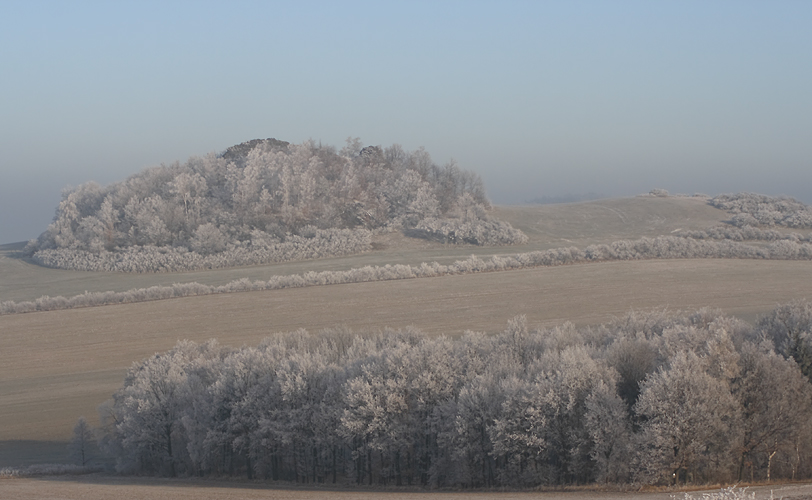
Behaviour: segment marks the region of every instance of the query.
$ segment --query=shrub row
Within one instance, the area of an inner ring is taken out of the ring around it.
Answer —
[[[113,251],[102,250],[98,253],[76,248],[46,249],[35,252],[32,257],[34,262],[46,267],[82,271],[127,272],[136,273],[161,272],[175,272],[277,263],[298,260],[306,260],[357,254],[371,249],[371,231],[364,229],[318,229],[306,236],[289,235],[284,242],[251,241],[241,245],[233,245],[227,250],[217,253],[203,254],[180,247],[135,246]]]
[[[422,221],[415,226],[414,234],[424,238],[454,244],[463,243],[492,246],[525,244],[529,238],[522,232],[504,221],[476,219],[442,219],[430,218]]]

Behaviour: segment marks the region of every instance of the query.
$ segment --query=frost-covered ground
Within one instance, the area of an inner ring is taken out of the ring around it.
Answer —
[[[446,264],[475,255],[484,258],[497,254],[509,254],[573,246],[584,248],[591,244],[608,243],[619,240],[674,234],[674,230],[698,230],[710,228],[727,218],[726,213],[709,205],[702,200],[690,198],[657,198],[639,197],[560,205],[495,207],[493,212],[496,217],[507,221],[529,235],[528,244],[507,247],[485,247],[470,245],[447,245],[403,236],[398,233],[387,233],[374,236],[375,250],[360,255],[268,265],[178,273],[141,274],[68,271],[41,267],[14,257],[15,250],[21,250],[23,245],[0,245],[0,302],[34,300],[42,296],[73,296],[85,292],[124,291],[135,288],[193,282],[209,285],[220,285],[243,278],[268,280],[269,276],[299,274],[309,271],[332,271],[390,264],[418,265],[422,262],[436,262]]]

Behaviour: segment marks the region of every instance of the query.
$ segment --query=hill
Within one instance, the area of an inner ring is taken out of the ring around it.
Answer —
[[[351,141],[341,150],[308,142],[296,146],[276,139],[254,140],[230,148],[224,153],[148,169],[105,188],[91,182],[64,193],[52,224],[25,249],[35,262],[48,267],[78,270],[138,272],[166,272],[231,267],[355,254],[369,250],[372,232],[402,231],[412,236],[452,243],[491,245],[522,243],[525,236],[507,224],[489,217],[489,206],[480,177],[451,163],[438,167],[424,150],[408,152],[396,145],[384,149]]]

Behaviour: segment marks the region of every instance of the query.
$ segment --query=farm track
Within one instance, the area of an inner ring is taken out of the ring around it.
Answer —
[[[618,500],[630,498],[637,500],[668,500],[672,498],[682,498],[682,494],[674,492],[603,492],[586,490],[527,492],[493,491],[478,492],[418,491],[412,492],[395,490],[369,491],[345,489],[286,489],[258,483],[244,483],[228,481],[183,479],[177,480],[153,478],[117,477],[98,475],[91,476],[12,479],[0,479],[0,495],[5,500],[105,500],[113,497],[119,500],[131,500],[147,498],[171,498],[175,500],[239,500],[243,499],[300,500],[310,500],[328,497],[337,500],[370,500],[384,497],[388,500],[409,500],[426,499],[428,494],[432,500],[456,500],[465,499],[488,500]],[[798,500],[811,498],[812,485],[790,484],[786,485],[758,486],[747,490],[755,493],[758,500],[774,499]],[[695,498],[701,498],[701,492],[691,492]]]

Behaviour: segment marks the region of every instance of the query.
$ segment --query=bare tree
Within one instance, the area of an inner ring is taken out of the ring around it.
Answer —
[[[68,447],[69,454],[72,460],[79,465],[86,466],[91,458],[91,451],[92,447],[95,442],[92,429],[86,420],[84,416],[78,419],[73,431],[72,437]]]

